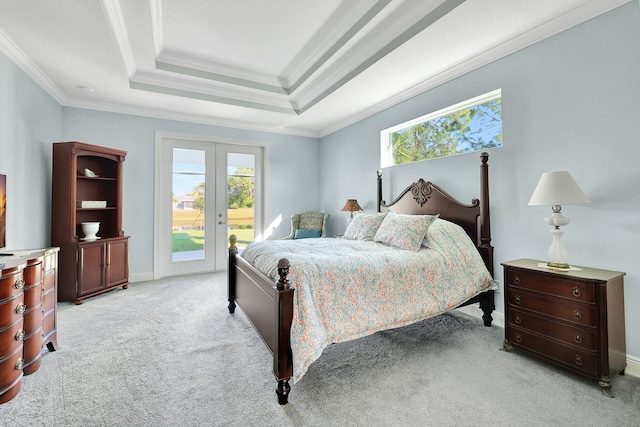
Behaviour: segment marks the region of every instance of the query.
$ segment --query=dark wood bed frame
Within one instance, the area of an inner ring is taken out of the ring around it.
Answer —
[[[279,404],[283,405],[287,403],[290,390],[289,380],[293,374],[292,355],[290,341],[290,331],[293,315],[293,299],[294,289],[290,287],[287,277],[289,270],[289,261],[284,258],[279,261],[278,268],[279,280],[275,283],[237,255],[236,236],[231,234],[230,238],[228,276],[228,307],[230,314],[235,312],[236,304],[240,307],[273,355],[273,371],[277,381],[276,391]],[[421,179],[408,187],[391,203],[387,205],[382,199],[382,171],[378,170],[378,209],[392,207],[394,212],[409,214],[439,214],[441,218],[451,221],[463,227],[476,246],[489,272],[493,277],[493,248],[491,244],[489,206],[488,163],[488,154],[484,151],[480,156],[481,160],[480,189],[480,199],[473,199],[470,204],[460,203],[437,186]],[[461,306],[480,302],[485,326],[491,326],[492,319],[491,314],[494,309],[494,294],[492,290],[481,293]]]

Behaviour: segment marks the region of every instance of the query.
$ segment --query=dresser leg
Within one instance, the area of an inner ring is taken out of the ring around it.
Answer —
[[[503,345],[502,350],[504,351],[508,351],[512,350],[512,346],[509,343],[507,338],[505,338],[503,342]]]
[[[612,398],[614,397],[611,392],[611,385],[610,380],[608,376],[604,376],[600,378],[599,384],[602,388],[602,393],[606,396]]]

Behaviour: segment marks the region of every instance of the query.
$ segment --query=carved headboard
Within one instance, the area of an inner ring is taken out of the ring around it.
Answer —
[[[394,201],[386,205],[382,198],[382,171],[378,169],[378,213],[384,209],[390,209],[397,213],[417,215],[423,214],[432,215],[439,214],[440,218],[450,221],[459,225],[465,230],[477,247],[489,271],[493,276],[493,248],[491,242],[489,207],[488,164],[488,153],[484,152],[480,156],[481,160],[480,189],[480,199],[471,199],[471,204],[465,204],[460,202],[436,185],[429,181],[425,181],[421,178],[407,187]]]

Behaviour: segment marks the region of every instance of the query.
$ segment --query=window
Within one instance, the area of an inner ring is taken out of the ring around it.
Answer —
[[[460,153],[479,151],[502,146],[502,118],[501,89],[491,92],[398,125],[381,132],[381,167],[385,167],[452,155]]]

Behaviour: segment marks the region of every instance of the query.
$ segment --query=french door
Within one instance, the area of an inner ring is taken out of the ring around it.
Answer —
[[[154,246],[154,278],[177,275],[223,270],[227,268],[228,238],[230,234],[236,234],[240,248],[262,236],[264,211],[263,147],[212,141],[200,138],[159,135],[156,139],[156,194],[154,235],[158,244]]]

